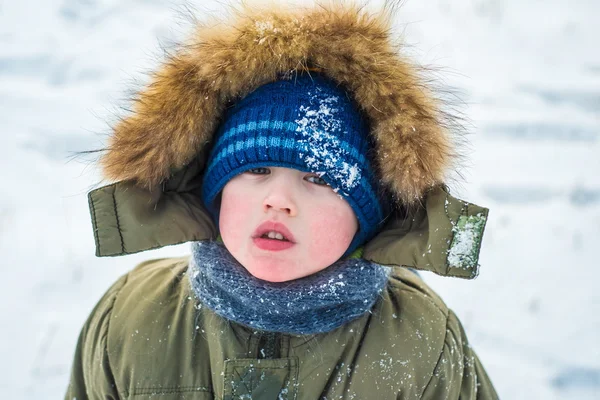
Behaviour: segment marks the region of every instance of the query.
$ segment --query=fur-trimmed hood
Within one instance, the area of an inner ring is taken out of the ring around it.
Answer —
[[[323,74],[344,87],[368,117],[375,146],[375,162],[383,185],[402,203],[409,204],[421,199],[428,189],[443,182],[454,153],[450,136],[433,96],[420,77],[420,69],[402,55],[402,49],[390,39],[390,11],[372,14],[356,6],[338,5],[286,10],[245,9],[235,12],[231,22],[198,26],[190,42],[176,49],[152,76],[150,84],[138,94],[132,114],[116,125],[102,162],[105,175],[110,180],[134,180],[137,184],[148,188],[161,184],[175,172],[185,167],[211,140],[226,106],[266,83],[276,80],[280,74],[317,68]]]
[[[95,190],[88,195],[98,256],[123,255],[179,243],[217,238],[218,231],[201,201],[200,190],[207,154],[225,109],[261,85],[275,80],[282,74],[315,70],[344,87],[367,117],[374,145],[373,159],[382,187],[390,193],[397,205],[379,233],[364,246],[363,258],[384,265],[403,265],[447,275],[472,278],[478,274],[478,258],[488,210],[452,197],[444,186],[444,178],[455,158],[454,141],[447,127],[451,125],[420,74],[421,69],[402,55],[402,47],[395,44],[390,36],[390,11],[372,14],[361,8],[337,3],[333,5],[280,11],[243,8],[226,23],[198,26],[190,41],[174,50],[136,98],[132,112],[115,126],[101,161],[106,178],[117,182]],[[404,212],[412,204],[410,216]]]

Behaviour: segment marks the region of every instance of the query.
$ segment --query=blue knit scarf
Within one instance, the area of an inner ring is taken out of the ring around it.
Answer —
[[[296,334],[316,334],[330,331],[345,324],[369,311],[386,285],[388,277],[388,269],[380,265],[361,259],[349,259],[340,261],[313,275],[288,282],[274,283],[261,280],[254,277],[234,258],[221,243],[204,241],[193,243],[191,260],[188,274],[192,288],[201,303],[222,317],[260,330]]]

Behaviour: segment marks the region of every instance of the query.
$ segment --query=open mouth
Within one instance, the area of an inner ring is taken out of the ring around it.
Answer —
[[[252,235],[254,244],[260,249],[268,251],[277,251],[289,249],[295,245],[295,240],[290,230],[282,223],[272,221],[268,221],[261,224]]]
[[[290,242],[296,243],[294,237],[290,230],[282,223],[273,221],[267,221],[258,226],[252,236],[253,238],[257,238],[275,240]]]
[[[270,239],[288,242],[290,241],[281,233],[276,231],[268,231],[270,232],[266,232],[259,237],[266,239]]]

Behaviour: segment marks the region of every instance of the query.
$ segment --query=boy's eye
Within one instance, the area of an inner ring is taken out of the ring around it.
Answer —
[[[271,171],[267,168],[263,167],[258,167],[256,168],[252,168],[246,171],[248,173],[259,175],[269,174],[270,172]]]
[[[328,184],[327,182],[320,177],[316,175],[310,175],[309,177],[308,175],[305,179],[309,182],[319,185],[327,186]]]

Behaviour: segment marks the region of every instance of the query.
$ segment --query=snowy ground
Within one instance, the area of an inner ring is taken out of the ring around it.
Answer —
[[[597,0],[564,1],[560,0],[410,0],[399,14],[399,24],[419,61],[446,67],[444,85],[461,91],[474,126],[465,181],[454,189],[461,197],[492,208],[481,257],[481,276],[472,282],[425,276],[463,320],[472,342],[503,399],[600,399],[600,292],[597,288],[600,275],[594,253],[600,243],[600,54],[598,47],[600,4]],[[144,258],[187,253],[186,245],[119,259],[95,259],[85,193],[99,181],[98,171],[79,160],[69,160],[71,152],[101,147],[115,105],[120,105],[133,80],[144,79],[142,72],[156,64],[157,38],[165,43],[187,31],[178,16],[181,0],[62,0],[16,1],[0,0],[0,159],[3,181],[0,199],[1,317],[0,350],[0,397],[10,399],[61,398],[66,386],[75,339],[90,309],[110,283]],[[217,2],[206,2],[218,10]]]

